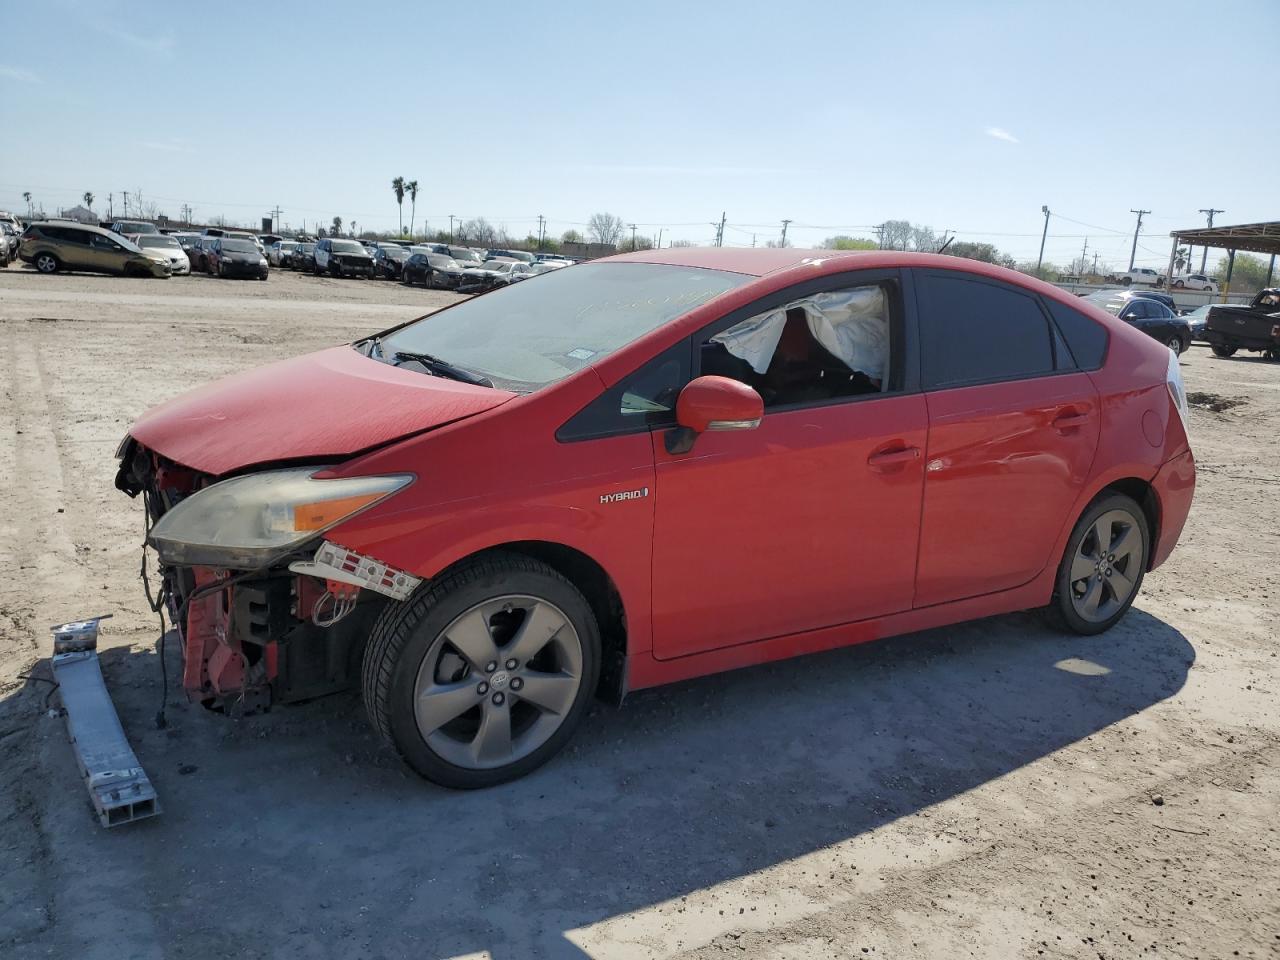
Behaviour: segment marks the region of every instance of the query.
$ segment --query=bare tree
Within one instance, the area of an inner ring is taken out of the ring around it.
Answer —
[[[414,228],[414,223],[416,215],[416,199],[419,187],[418,181],[414,180],[406,183],[404,188],[411,200],[411,222],[409,235],[412,239]]]
[[[902,220],[891,220],[883,223],[880,228],[880,240],[882,248],[893,250],[907,250],[911,239],[912,224],[908,221]]]
[[[617,245],[623,233],[625,225],[623,219],[615,215],[607,213],[596,213],[591,216],[587,224],[587,235],[592,242],[613,245]]]
[[[693,242],[685,239],[675,240],[671,241],[670,246],[673,248],[686,248],[695,246]]]
[[[910,233],[910,249],[921,252],[936,252],[942,242],[930,227],[922,225],[912,225]]]
[[[462,238],[466,241],[487,245],[496,244],[497,230],[484,217],[467,221],[460,227]]]
[[[399,227],[398,236],[403,236],[402,207],[406,189],[406,183],[404,177],[398,176],[392,180],[392,188],[398,204],[399,210]]]

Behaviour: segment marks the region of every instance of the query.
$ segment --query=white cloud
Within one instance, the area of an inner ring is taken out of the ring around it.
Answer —
[[[33,72],[24,68],[7,65],[0,65],[0,78],[7,79],[23,83],[32,84],[36,84],[41,82],[41,78]]]
[[[985,128],[984,133],[993,138],[1015,144],[1020,142],[1018,138],[1003,128],[993,126]]]

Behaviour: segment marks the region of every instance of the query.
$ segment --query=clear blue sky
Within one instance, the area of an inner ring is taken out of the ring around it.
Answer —
[[[292,227],[340,216],[370,228],[394,228],[398,217],[389,181],[398,173],[419,180],[418,221],[448,227],[447,214],[485,217],[522,236],[542,213],[556,235],[600,210],[616,213],[645,233],[708,242],[721,211],[727,211],[729,243],[774,240],[783,217],[794,220],[789,237],[804,246],[890,218],[909,219],[1035,258],[1044,204],[1081,224],[1054,219],[1045,259],[1066,263],[1088,239],[1108,259],[1127,262],[1132,207],[1151,209],[1138,257],[1163,267],[1171,228],[1203,223],[1200,207],[1225,208],[1218,223],[1280,218],[1280,84],[1280,1],[1068,3],[852,2],[430,3],[218,3],[0,0],[5,41],[0,47],[0,207],[25,211],[24,189],[50,212],[91,190],[105,213],[108,193],[140,190],[172,217],[189,201],[197,215],[254,221],[278,202]]]

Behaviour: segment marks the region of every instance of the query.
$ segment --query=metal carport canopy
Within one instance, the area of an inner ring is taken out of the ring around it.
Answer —
[[[1246,251],[1280,256],[1280,221],[1266,222],[1231,226],[1205,227],[1174,231],[1170,235],[1176,242],[1184,242],[1194,246],[1211,247]]]

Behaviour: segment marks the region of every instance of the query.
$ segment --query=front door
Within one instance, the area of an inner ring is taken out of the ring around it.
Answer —
[[[1097,393],[1088,375],[1079,370],[1060,334],[1034,294],[1000,282],[955,271],[916,271],[916,287],[929,424],[915,607],[921,607],[1014,588],[1030,581],[1049,563],[1058,563],[1049,553],[1089,475],[1099,435],[1100,415]]]
[[[695,373],[731,376],[757,389],[765,400],[764,418],[756,430],[704,433],[687,453],[668,453],[663,431],[653,433],[656,495],[653,558],[654,655],[663,659],[850,622],[911,608],[927,425],[926,402],[905,372],[902,297],[897,271],[828,279],[822,291],[794,289],[712,326],[695,340]]]

